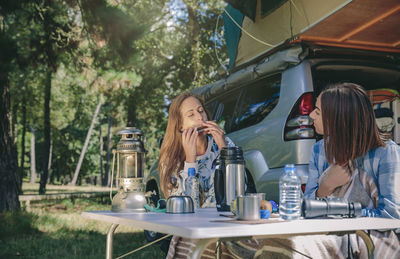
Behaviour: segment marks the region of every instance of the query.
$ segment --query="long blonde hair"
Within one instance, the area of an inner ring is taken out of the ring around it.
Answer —
[[[171,175],[175,172],[182,170],[184,166],[184,162],[186,158],[182,144],[181,135],[180,129],[182,125],[181,106],[184,100],[190,97],[193,97],[199,100],[202,105],[204,106],[203,102],[201,98],[189,92],[184,92],[174,98],[169,108],[168,117],[168,122],[164,138],[160,150],[158,170],[160,177],[160,186],[162,192],[166,198],[169,196],[168,190],[175,188],[171,182]]]

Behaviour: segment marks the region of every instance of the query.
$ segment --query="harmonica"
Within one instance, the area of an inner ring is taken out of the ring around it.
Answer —
[[[200,127],[198,127],[197,130],[198,133],[200,133],[206,130],[206,127],[204,126]],[[181,135],[183,132],[184,131],[180,131]]]
[[[200,133],[204,131],[205,131],[206,127],[199,127],[198,129],[197,127],[197,132]]]

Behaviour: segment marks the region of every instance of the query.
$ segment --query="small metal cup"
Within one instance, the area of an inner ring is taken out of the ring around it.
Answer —
[[[238,196],[236,200],[237,206],[237,219],[242,220],[259,220],[260,218],[260,198],[256,195],[247,195],[243,196]]]
[[[260,201],[259,207],[261,204],[261,200],[265,200],[266,194],[264,193],[247,193],[246,196],[257,196],[259,199],[259,203]]]

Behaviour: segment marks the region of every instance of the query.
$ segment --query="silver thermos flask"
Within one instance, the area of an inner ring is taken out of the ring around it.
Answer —
[[[237,196],[244,195],[245,191],[245,166],[242,149],[239,147],[224,147],[220,153],[220,157],[217,162],[216,167],[214,178],[215,192],[217,211],[230,211],[230,207],[233,201]]]

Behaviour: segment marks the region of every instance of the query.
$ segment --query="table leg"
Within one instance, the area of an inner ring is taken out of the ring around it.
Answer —
[[[221,259],[221,244],[222,246],[221,240],[218,240],[216,243],[215,259]]]
[[[112,259],[113,257],[113,236],[115,229],[120,225],[118,224],[112,224],[109,229],[107,234],[106,249],[106,259]]]
[[[367,248],[368,252],[368,258],[374,259],[374,248],[375,250],[374,244],[370,236],[365,232],[361,230],[357,230],[356,232],[355,230],[356,235],[357,235],[362,238]]]
[[[218,238],[212,238],[208,239],[201,239],[196,245],[192,254],[192,258],[195,259],[199,259],[201,256],[202,251],[210,244],[218,241]]]

